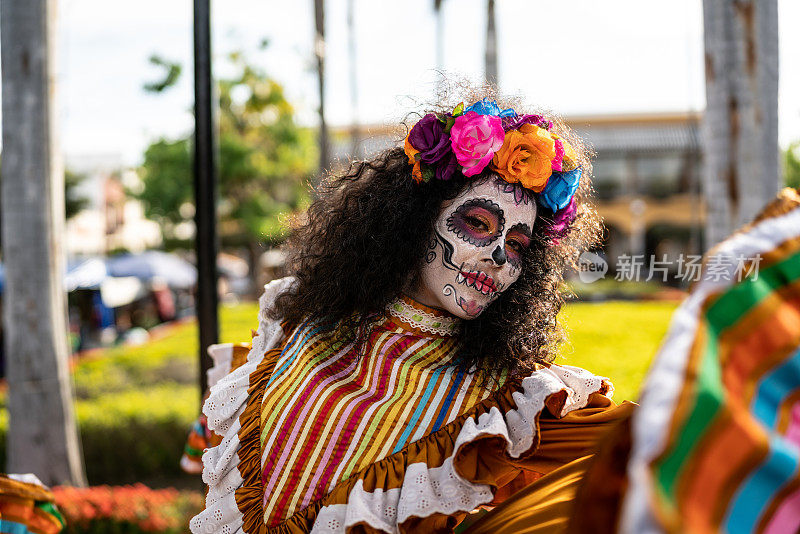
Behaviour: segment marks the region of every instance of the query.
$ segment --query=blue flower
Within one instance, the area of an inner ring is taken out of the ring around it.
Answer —
[[[553,172],[546,185],[539,196],[539,202],[549,209],[554,213],[566,207],[570,202],[578,187],[583,170],[579,167],[571,171],[565,172]]]
[[[480,115],[487,115],[503,117],[508,117],[516,115],[515,111],[512,108],[501,110],[496,102],[485,98],[467,107],[463,112],[473,111]]]

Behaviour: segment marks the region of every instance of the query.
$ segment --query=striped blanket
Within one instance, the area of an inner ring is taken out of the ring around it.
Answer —
[[[703,277],[674,316],[670,330],[650,373],[631,424],[626,489],[620,503],[617,527],[621,532],[764,532],[770,534],[800,532],[800,197],[794,190],[785,190],[757,221],[709,252]],[[748,275],[738,281],[737,261],[728,262],[731,270],[712,276],[709,267],[711,258],[749,258]]]

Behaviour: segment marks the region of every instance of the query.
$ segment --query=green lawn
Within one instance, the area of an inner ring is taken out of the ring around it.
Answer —
[[[569,343],[563,347],[556,363],[580,366],[600,375],[609,377],[615,386],[614,399],[618,402],[625,400],[636,400],[641,383],[667,329],[671,315],[678,304],[670,302],[613,301],[600,303],[572,303],[567,305],[561,316],[569,337]]]
[[[566,306],[560,317],[566,327],[569,339],[556,362],[584,367],[595,373],[610,377],[616,386],[616,399],[635,399],[644,374],[655,353],[668,325],[669,318],[677,304],[661,302],[618,302],[599,303],[571,303]],[[197,379],[197,325],[193,322],[172,327],[161,337],[141,346],[122,346],[109,349],[100,357],[82,361],[76,367],[74,376],[78,398],[89,400],[102,394],[119,393],[145,385],[152,386],[161,383],[195,384]],[[250,329],[256,327],[257,307],[255,303],[222,307],[220,316],[221,341],[245,342],[250,339]]]
[[[78,398],[91,398],[102,392],[116,392],[147,385],[166,382],[176,382],[186,384],[196,384],[198,375],[197,357],[198,353],[198,335],[196,322],[192,321],[167,327],[151,341],[139,346],[118,346],[107,349],[79,362],[76,366],[73,375]],[[251,338],[250,329],[257,327],[258,306],[254,303],[220,307],[221,342],[248,342]]]

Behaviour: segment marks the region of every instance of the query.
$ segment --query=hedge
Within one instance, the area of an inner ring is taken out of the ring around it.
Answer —
[[[95,399],[76,401],[75,409],[82,443],[87,477],[90,484],[117,484],[148,480],[167,480],[183,476],[179,463],[189,428],[197,416],[199,407],[199,392],[197,386],[174,383],[163,383],[148,388],[104,395]],[[3,409],[0,413],[0,460],[5,466],[6,452],[6,434],[8,427],[8,413]]]
[[[75,410],[80,432],[87,475],[90,484],[120,484],[145,481],[170,485],[180,479],[187,485],[195,478],[199,487],[199,477],[186,475],[180,470],[179,463],[189,429],[199,412],[197,324],[193,321],[168,325],[154,335],[152,340],[140,346],[117,346],[86,355],[74,364],[72,374],[76,397]],[[258,307],[255,302],[220,307],[221,341],[243,342],[250,339],[250,329],[257,326]],[[4,392],[0,397],[0,462],[5,466],[8,417]]]

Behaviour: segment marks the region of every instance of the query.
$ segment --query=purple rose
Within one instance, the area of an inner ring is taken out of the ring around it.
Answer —
[[[518,129],[522,124],[532,124],[548,130],[552,129],[552,121],[549,120],[540,115],[531,115],[527,114],[522,116],[516,115],[503,118],[503,127],[505,131],[514,130]]]
[[[448,155],[439,162],[435,169],[435,178],[441,180],[448,180],[458,168],[458,165],[456,155],[451,151]]]
[[[446,180],[450,178],[457,167],[456,157],[451,148],[450,136],[444,130],[444,124],[433,114],[427,114],[413,126],[409,134],[409,141],[413,148],[419,151],[419,158],[422,163],[428,166],[435,167],[436,179]]]
[[[550,224],[546,231],[547,235],[551,238],[551,242],[554,246],[558,244],[560,238],[566,235],[568,228],[572,223],[575,220],[577,211],[575,199],[573,197],[565,208],[554,213],[552,224]]]

